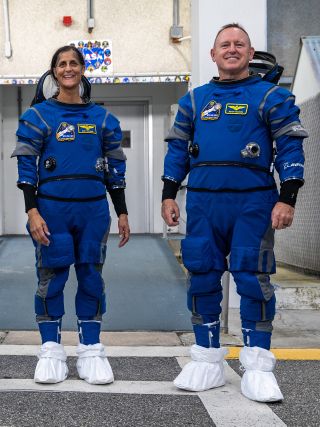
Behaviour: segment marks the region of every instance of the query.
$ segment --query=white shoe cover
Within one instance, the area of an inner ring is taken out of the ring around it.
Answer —
[[[57,383],[63,381],[67,378],[68,372],[68,368],[66,362],[67,357],[64,349],[62,345],[58,343],[49,341],[42,345],[38,354],[38,362],[35,371],[34,377],[34,381],[38,383]]]
[[[105,353],[104,346],[100,343],[91,345],[87,345],[79,344],[77,350],[78,359],[77,362],[77,367],[78,373],[80,378],[91,384],[103,384],[112,383],[114,380],[112,369],[109,363]]]
[[[192,361],[183,367],[182,371],[174,381],[175,386],[181,389],[192,391],[202,391],[217,387],[223,386],[225,383],[224,364],[224,356],[228,354],[228,350],[225,348],[207,348],[197,345],[193,345],[190,352]]]
[[[273,402],[283,400],[283,396],[278,385],[275,377],[272,371],[275,367],[276,361],[275,357],[271,351],[258,347],[244,347],[240,352],[239,360],[245,371],[241,381],[241,390],[243,395],[252,400],[260,402]]]

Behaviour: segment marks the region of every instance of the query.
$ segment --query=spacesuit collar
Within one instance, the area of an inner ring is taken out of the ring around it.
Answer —
[[[85,109],[93,106],[94,104],[91,102],[85,102],[81,104],[72,104],[66,103],[59,101],[55,98],[50,98],[46,101],[49,103],[58,106],[70,109]]]
[[[219,77],[214,77],[210,80],[209,84],[210,83],[221,86],[229,86],[235,84],[250,84],[255,82],[262,79],[261,78],[258,74],[253,74],[243,79],[235,80],[231,79],[225,80],[219,80]]]

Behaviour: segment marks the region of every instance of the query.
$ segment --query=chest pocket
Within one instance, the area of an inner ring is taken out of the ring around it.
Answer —
[[[86,151],[97,150],[99,143],[98,133],[97,126],[89,115],[86,112],[77,111],[73,112],[65,112],[62,114],[60,119],[72,129],[72,138],[69,140],[74,143],[79,149],[80,147]]]
[[[83,122],[79,122],[78,124],[77,122],[77,135],[78,143],[87,151],[96,150],[100,148],[101,144],[100,139],[98,133],[99,132],[96,124],[92,122],[90,123]]]
[[[235,116],[237,115],[229,117],[225,120],[227,120],[227,127],[229,131],[233,133],[241,131],[244,125],[245,118],[240,116]]]
[[[249,105],[245,102],[247,99],[244,95],[243,90],[237,89],[225,96],[223,94],[219,94],[220,101],[222,105],[222,111],[223,119],[226,125],[228,130],[233,133],[241,131],[245,124],[249,109]]]

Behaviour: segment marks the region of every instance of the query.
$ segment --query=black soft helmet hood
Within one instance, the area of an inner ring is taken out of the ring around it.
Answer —
[[[40,103],[54,96],[58,91],[58,86],[56,81],[51,74],[50,70],[46,71],[40,78],[36,88],[36,92],[34,97],[31,103],[31,106],[35,104]],[[89,101],[91,96],[91,84],[85,76],[82,76],[80,86],[80,95],[85,101]]]
[[[255,51],[252,61],[249,64],[249,69],[251,73],[257,73],[262,75],[262,79],[270,82],[276,84],[278,83],[284,69],[281,65],[278,64],[274,55],[268,52],[259,51]]]

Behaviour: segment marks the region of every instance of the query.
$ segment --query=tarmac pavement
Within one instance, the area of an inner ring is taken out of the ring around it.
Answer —
[[[285,398],[283,402],[269,405],[248,400],[240,392],[241,371],[239,367],[238,355],[241,348],[239,335],[222,334],[222,342],[230,351],[225,366],[227,382],[225,386],[204,392],[194,393],[178,390],[172,382],[189,358],[189,346],[192,342],[192,335],[187,332],[103,332],[101,337],[115,376],[115,383],[108,385],[91,385],[78,378],[76,367],[77,333],[64,331],[61,338],[68,356],[69,375],[67,380],[58,384],[35,384],[33,378],[40,343],[38,331],[2,331],[0,350],[0,426],[110,426],[114,427],[185,426],[253,427],[286,426],[318,426],[320,417],[320,364],[320,345],[311,349],[304,340],[295,342],[302,347],[289,348],[290,338],[282,337],[282,346],[274,350],[278,360],[275,373]],[[310,322],[312,317],[318,315],[315,310],[300,310],[301,316],[306,315]],[[231,317],[230,326],[236,330]],[[296,330],[296,335],[301,337],[301,331]]]
[[[184,278],[167,252],[163,258],[165,265],[175,282],[176,289],[170,289],[158,264],[156,279],[151,293],[144,293],[149,300],[147,305],[157,310],[140,319],[138,305],[133,304],[133,311],[122,321],[129,325],[130,316],[135,316],[135,325],[146,323],[147,316],[159,317],[153,320],[153,330],[116,328],[114,324],[106,322],[100,337],[115,375],[115,383],[107,385],[91,385],[78,378],[76,367],[76,347],[78,340],[73,321],[62,331],[62,340],[68,356],[69,377],[61,384],[35,384],[33,378],[40,342],[31,311],[22,308],[30,305],[23,300],[32,287],[25,281],[28,290],[19,302],[21,309],[17,310],[10,309],[9,287],[21,281],[11,266],[18,263],[10,251],[2,251],[8,262],[3,264],[0,279],[6,278],[0,291],[0,296],[6,296],[6,302],[2,301],[0,317],[8,325],[0,333],[0,427],[40,426],[53,427],[57,426],[164,427],[201,426],[238,427],[303,426],[318,427],[320,418],[320,314],[317,303],[312,306],[312,301],[318,301],[319,288],[316,282],[309,283],[315,293],[311,293],[304,287],[304,309],[297,309],[298,298],[291,299],[294,309],[278,309],[274,324],[273,350],[278,360],[275,373],[284,396],[282,403],[266,404],[250,401],[241,394],[240,385],[242,372],[239,366],[238,356],[242,343],[238,308],[229,309],[228,334],[222,334],[220,342],[230,350],[225,366],[227,382],[225,386],[204,392],[194,393],[179,390],[171,383],[189,359],[189,347],[195,340],[189,329],[178,325],[186,325],[188,313],[182,308],[181,297],[185,292]],[[116,305],[125,313],[134,295],[122,287],[119,294],[113,289],[114,298],[119,298]],[[22,268],[17,273],[23,279],[31,277],[29,270],[30,261],[28,252]],[[164,251],[166,245],[152,238],[146,250]],[[137,294],[144,292],[140,284],[144,274],[137,269],[135,283]],[[152,306],[152,291],[157,293],[157,301],[163,301],[162,308]],[[22,325],[27,315],[28,330],[13,327],[9,324]],[[171,323],[176,327],[169,331],[166,325]],[[158,316],[166,316],[166,310],[171,312],[169,319]],[[25,243],[23,238],[18,241],[22,247]],[[139,256],[141,260],[146,256],[140,251]],[[294,290],[292,279],[289,287]],[[159,259],[154,256],[153,263]]]

